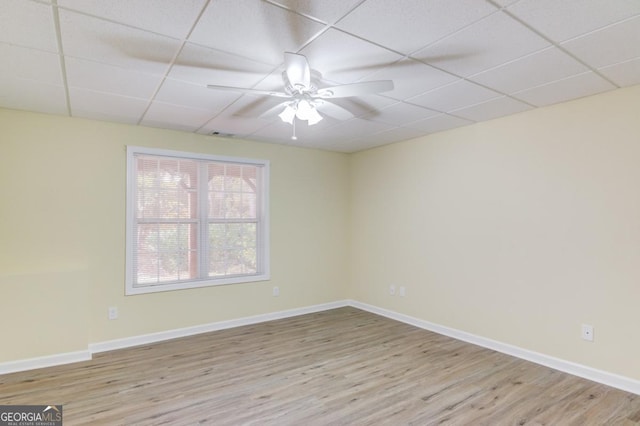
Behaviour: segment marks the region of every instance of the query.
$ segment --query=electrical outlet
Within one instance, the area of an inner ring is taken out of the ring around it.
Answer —
[[[406,295],[406,288],[403,286],[402,285],[399,289],[399,294],[401,297],[405,297]]]
[[[589,341],[593,341],[594,339],[594,330],[593,326],[586,324],[582,324],[581,329],[581,336],[583,340]]]
[[[389,290],[389,294],[393,296],[394,295],[396,294],[396,286],[394,285],[390,285]]]
[[[116,307],[109,307],[108,310],[108,319],[110,320],[114,320],[118,318],[118,308]]]
[[[279,296],[280,295],[280,291],[278,286],[274,286],[273,289],[272,295],[275,297]]]

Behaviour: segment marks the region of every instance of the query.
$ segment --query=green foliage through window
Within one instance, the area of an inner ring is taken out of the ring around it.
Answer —
[[[193,158],[172,157],[143,153],[135,153],[130,160],[129,172],[135,175],[135,188],[129,188],[135,195],[131,201],[135,207],[131,237],[133,264],[131,280],[134,287],[147,286],[231,277],[263,274],[265,267],[263,260],[265,238],[262,190],[263,186],[264,164],[248,164]]]

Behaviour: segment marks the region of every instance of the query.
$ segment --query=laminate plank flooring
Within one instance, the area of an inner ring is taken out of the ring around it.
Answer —
[[[90,361],[0,376],[0,404],[62,404],[65,425],[327,425],[640,425],[640,396],[628,393],[353,308],[349,307],[98,354]]]

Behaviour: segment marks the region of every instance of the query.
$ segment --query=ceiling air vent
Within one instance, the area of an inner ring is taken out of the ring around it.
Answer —
[[[209,134],[212,136],[226,137],[231,138],[235,136],[234,134],[221,132],[217,131],[214,131]]]

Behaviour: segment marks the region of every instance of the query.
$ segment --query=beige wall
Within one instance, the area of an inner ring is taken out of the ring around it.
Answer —
[[[620,90],[355,154],[351,157],[352,261],[351,298],[487,338],[640,380],[640,339],[638,334],[640,293],[640,86]],[[595,341],[589,344],[579,337],[582,322],[595,326]],[[407,297],[390,296],[388,290],[390,284],[407,287]]]
[[[85,350],[88,344],[351,298],[452,328],[639,380],[640,340],[637,333],[640,287],[640,87],[634,87],[350,155],[130,126],[4,110],[0,110],[0,329],[4,342],[0,349],[0,362]],[[271,281],[124,297],[124,266],[125,146],[130,144],[271,160]],[[579,333],[582,322],[595,326],[595,343],[582,342]],[[388,295],[389,284],[407,287],[407,297]],[[107,307],[119,306],[120,319],[107,321]],[[271,288],[278,285],[282,296],[271,297]]]
[[[0,110],[0,333],[4,341],[0,348],[0,362],[86,350],[88,344],[341,300],[347,296],[348,157],[344,154],[235,140],[228,140],[185,133],[6,110]],[[271,281],[124,297],[125,197],[126,144],[271,160]],[[118,306],[120,317],[114,321],[107,320],[108,306]],[[272,297],[272,286],[280,286],[280,297]]]

